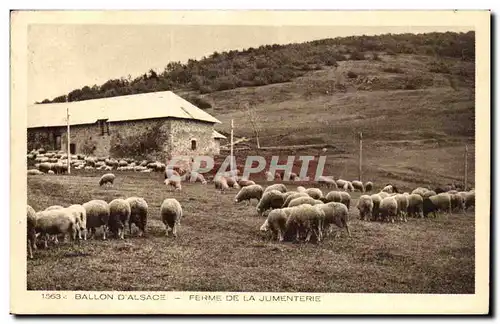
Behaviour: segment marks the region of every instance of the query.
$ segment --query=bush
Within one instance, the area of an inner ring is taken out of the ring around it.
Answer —
[[[380,56],[376,53],[374,52],[372,55],[372,60],[377,61],[381,61],[381,60]]]
[[[357,78],[358,76],[359,75],[352,71],[349,71],[347,74],[348,78]]]
[[[354,52],[351,52],[350,56],[350,60],[365,60],[365,56],[364,53],[356,51],[352,51]]]

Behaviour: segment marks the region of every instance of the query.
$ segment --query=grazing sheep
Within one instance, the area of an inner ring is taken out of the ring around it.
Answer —
[[[268,191],[264,191],[262,197],[256,207],[257,213],[261,216],[266,210],[271,209],[281,208],[284,202],[284,198],[282,192],[281,192],[277,190],[272,190]]]
[[[287,191],[287,189],[285,185],[283,184],[274,184],[265,188],[265,192],[269,191],[274,190],[280,191],[282,193],[286,193]]]
[[[302,186],[298,186],[296,190],[298,192],[305,192],[306,190],[306,188]]]
[[[284,236],[287,230],[286,224],[288,219],[288,215],[284,209],[272,209],[269,213],[265,221],[260,228],[260,231],[264,232],[271,231],[272,235],[271,239],[275,239],[280,242],[284,241]]]
[[[245,179],[240,179],[239,178],[238,183],[240,187],[244,187],[248,186],[255,185],[255,182],[251,180]]]
[[[365,192],[371,192],[373,189],[373,183],[371,181],[367,181],[369,182],[366,182],[364,186],[365,190]]]
[[[108,204],[110,213],[109,216],[108,227],[113,234],[114,234],[116,238],[124,239],[125,225],[129,221],[131,213],[131,208],[128,202],[124,199],[117,198],[113,200]]]
[[[36,212],[31,206],[27,205],[27,240],[28,256],[31,260],[33,257],[33,250],[37,250],[36,241]]]
[[[170,179],[166,179],[165,178],[164,183],[167,187],[171,187],[174,188],[175,191],[181,191],[182,189],[181,181],[179,180]]]
[[[232,177],[223,177],[225,178],[227,183],[229,187],[235,188],[239,188],[239,187],[237,182],[237,178],[234,176],[230,176]],[[238,186],[238,187],[235,187],[235,185]]]
[[[350,205],[351,197],[349,193],[345,192],[340,192],[341,197],[341,201],[340,202],[344,204],[349,209],[350,209]]]
[[[255,185],[246,186],[240,189],[238,193],[235,197],[235,202],[237,203],[243,201],[247,201],[250,203],[252,198],[253,199],[257,199],[259,202],[262,197],[264,191],[262,187],[263,186],[261,186],[257,184],[253,184]]]
[[[351,235],[350,230],[348,225],[349,221],[348,209],[345,205],[339,202],[330,202],[322,205],[316,205],[316,208],[321,208],[325,214],[325,217],[323,223],[323,229],[326,234],[331,232],[331,225],[335,224],[338,228],[343,228],[345,227],[349,237]]]
[[[347,181],[342,179],[338,179],[337,181],[336,179],[336,183],[338,187],[339,188],[343,188],[344,186],[347,182]]]
[[[369,197],[372,199],[373,205],[372,216],[372,220],[374,221],[378,220],[378,219],[380,215],[380,204],[383,198],[378,194],[373,194]]]
[[[300,240],[300,235],[301,233],[305,234],[305,242],[309,242],[310,238],[313,233],[316,235],[318,243],[322,240],[323,227],[323,223],[325,218],[325,214],[322,209],[317,207],[305,204],[307,205],[301,205],[290,209],[289,216],[286,223],[286,229],[295,229],[295,238],[297,241]]]
[[[46,210],[36,213],[36,224],[35,228],[37,233],[40,233],[40,236],[45,238],[44,242],[45,248],[48,248],[48,243],[49,235],[70,234],[70,238],[75,241],[77,237],[78,228],[79,228],[78,218],[74,217],[69,210],[65,209],[55,209],[51,210]]]
[[[407,196],[403,194],[396,194],[394,197],[396,200],[398,204],[398,209],[397,213],[401,220],[404,220],[402,221],[407,222],[407,211],[409,203],[408,196]]]
[[[68,207],[66,208],[69,210],[73,211],[75,216],[79,218],[80,220],[80,225],[79,232],[84,234],[83,235],[83,239],[86,240],[87,238],[87,233],[86,226],[87,220],[86,211],[84,207],[79,204],[75,204]]]
[[[229,187],[227,181],[225,177],[216,177],[214,181],[215,188],[221,192],[223,192],[229,189]]]
[[[325,202],[340,202],[342,201],[342,197],[339,191],[330,191],[325,197]]]
[[[373,207],[374,205],[372,200],[370,196],[366,195],[363,195],[359,197],[357,206],[356,206],[359,211],[360,219],[363,220],[370,220],[372,217]]]
[[[344,191],[349,191],[353,192],[354,190],[354,188],[351,182],[350,181],[346,181],[343,187],[342,187]]]
[[[408,208],[408,214],[413,217],[419,217],[417,216],[423,217],[423,199],[421,195],[416,193],[413,193],[408,196],[408,203],[409,201]]]
[[[362,182],[357,180],[355,180],[351,182],[354,190],[357,190],[361,192],[365,192],[365,188]]]
[[[448,184],[444,186],[440,186],[436,187],[434,191],[437,193],[435,194],[443,193],[447,192],[451,190],[455,190],[456,188],[455,186],[451,184]]]
[[[86,227],[88,232],[90,232],[90,238],[94,235],[97,227],[101,227],[103,232],[103,240],[107,239],[106,238],[106,234],[109,218],[110,212],[109,208],[108,203],[103,200],[92,200],[81,205],[85,208],[87,220],[86,221]]]
[[[111,173],[107,173],[102,176],[99,181],[99,186],[101,186],[105,184],[108,185],[108,184],[112,186],[114,182],[115,178],[115,175]]]
[[[476,191],[472,190],[468,192],[459,192],[459,193],[464,199],[464,208],[465,212],[468,208],[472,207],[475,207],[475,192]]]
[[[174,237],[177,237],[177,229],[180,225],[180,221],[183,215],[183,211],[181,205],[176,199],[172,198],[166,198],[162,203],[160,209],[160,213],[162,221],[165,225],[165,236],[169,237],[169,231],[171,230]]]
[[[394,222],[395,219],[397,215],[398,209],[398,204],[395,198],[391,196],[389,197],[383,198],[380,204],[379,210],[382,221],[386,221],[385,220],[389,221]]]
[[[195,171],[192,171],[191,173],[190,171],[189,180],[192,184],[193,183],[199,182],[204,185],[208,183],[207,182],[202,174],[199,173]]]
[[[465,213],[465,198],[457,192],[458,193],[454,193],[448,192],[448,194],[450,194],[451,201],[451,205],[452,211],[460,211],[464,213]]]
[[[319,186],[325,185],[327,188],[331,188],[338,189],[336,182],[334,181],[332,177],[324,176],[319,176],[317,182]]]
[[[167,168],[164,173],[164,179],[169,179],[178,180],[180,181],[181,176],[179,174],[176,170],[169,168]]]
[[[324,197],[322,191],[320,189],[316,188],[309,188],[304,192],[307,194],[312,198],[318,200]]]
[[[129,234],[132,234],[132,223],[139,228],[140,232],[139,236],[143,236],[146,232],[146,228],[148,215],[148,205],[146,201],[142,198],[138,197],[130,197],[125,199],[128,203],[130,207],[129,230]]]
[[[390,194],[386,192],[382,191],[378,193],[382,199],[383,199],[390,196]]]
[[[422,198],[427,198],[433,196],[437,194],[435,191],[427,191],[422,194]]]
[[[421,196],[423,199],[424,194],[430,190],[428,189],[423,187],[419,187],[415,189],[410,193],[413,194],[417,194]]]
[[[447,193],[439,193],[439,194],[423,199],[423,217],[427,217],[429,213],[433,213],[435,218],[437,217],[436,212],[442,211],[448,213],[451,217],[451,196]]]
[[[288,207],[293,207],[298,206],[304,204],[314,205],[319,204],[323,204],[323,202],[319,200],[317,200],[309,196],[310,197],[300,197],[293,199],[289,202]]]
[[[296,173],[291,172],[290,175],[290,179],[291,181],[295,181],[298,180],[299,177],[298,176]]]
[[[37,169],[31,169],[27,171],[27,175],[40,175],[44,173]]]
[[[282,206],[282,208],[288,207],[290,202],[295,199],[301,197],[310,197],[307,193],[303,192],[296,192],[289,194],[289,195],[284,194],[285,200]],[[286,193],[288,194],[288,192]]]

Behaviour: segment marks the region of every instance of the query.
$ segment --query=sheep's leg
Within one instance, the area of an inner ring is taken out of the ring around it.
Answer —
[[[309,242],[312,235],[312,231],[310,228],[306,230],[306,236],[305,241],[306,243]]]
[[[102,239],[105,240],[106,240],[106,230],[107,232],[106,227],[107,226],[103,225],[101,227],[103,232],[103,236]]]
[[[86,241],[87,239],[87,229],[83,228],[82,227],[83,236],[83,240]]]
[[[283,232],[280,230],[282,229],[278,229],[278,238],[279,242],[283,242],[284,240]]]
[[[45,249],[48,249],[48,245],[49,235],[48,233],[45,233],[44,238],[44,245]]]
[[[175,239],[177,236],[177,229],[178,225],[176,224],[175,223],[172,229],[172,233]]]
[[[28,255],[31,260],[33,257],[32,247],[32,243],[31,240],[29,240],[27,246],[28,244]]]

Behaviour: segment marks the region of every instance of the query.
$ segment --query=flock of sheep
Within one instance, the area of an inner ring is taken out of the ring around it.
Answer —
[[[133,171],[146,173],[156,171],[163,172],[166,168],[166,164],[156,161],[151,161],[145,160],[139,161],[129,158],[121,159],[117,160],[112,158],[87,156],[83,154],[75,154],[70,156],[71,167],[76,170],[88,170],[109,171],[113,170],[124,171]],[[68,172],[68,155],[62,151],[46,151],[42,149],[30,151],[27,155],[27,160],[34,162],[34,168],[27,170],[28,175],[53,174],[62,174]]]
[[[387,184],[379,193],[369,194],[374,188],[373,182],[349,181],[323,176],[318,178],[315,183],[319,187],[325,187],[330,191],[326,194],[319,188],[298,186],[295,191],[289,191],[284,183],[275,183],[264,188],[253,181],[238,176],[238,170],[225,173],[207,181],[202,174],[192,171],[178,171],[167,168],[164,172],[164,184],[178,191],[182,190],[181,181],[198,182],[204,185],[211,181],[222,194],[231,188],[239,190],[234,199],[235,203],[256,201],[256,214],[266,218],[259,231],[271,233],[273,239],[280,241],[290,240],[299,241],[303,239],[307,242],[314,236],[318,242],[331,233],[334,225],[345,229],[350,237],[349,220],[349,211],[351,207],[351,196],[349,192],[358,191],[362,193],[356,206],[361,220],[392,222],[399,220],[406,222],[408,217],[427,217],[432,213],[435,218],[438,211],[449,214],[454,210],[464,212],[475,204],[475,190],[459,191],[450,186],[433,190],[421,187],[410,192],[399,193],[395,185]],[[115,199],[108,203],[103,200],[92,200],[81,205],[77,204],[65,207],[57,205],[37,212],[28,204],[27,209],[28,255],[33,258],[32,249],[37,249],[36,238],[43,238],[46,249],[50,239],[58,243],[58,235],[68,236],[74,241],[85,240],[95,235],[96,228],[101,228],[104,240],[108,231],[118,238],[123,239],[127,223],[132,235],[132,224],[136,225],[142,235],[146,230],[148,214],[148,203],[141,197],[130,197],[125,199]],[[172,232],[173,236],[177,237],[177,229],[183,214],[182,206],[175,198],[166,198],[161,205],[160,214],[167,236]],[[113,185],[116,176],[112,173],[106,173],[99,180],[99,186]],[[44,170],[43,163],[59,163],[50,161],[40,162],[39,168]],[[151,170],[156,169],[146,164],[146,168]],[[109,161],[104,160],[104,165],[108,166]],[[55,155],[51,159],[63,158]],[[89,161],[85,158],[76,161]],[[49,158],[46,153],[44,158]]]
[[[102,229],[102,238],[106,239],[107,231],[111,232],[116,238],[124,239],[126,225],[128,222],[129,234],[132,235],[132,223],[140,230],[139,236],[143,235],[146,231],[148,215],[148,204],[142,197],[130,197],[125,199],[117,198],[108,203],[103,200],[92,200],[82,204],[76,204],[66,207],[57,205],[51,206],[41,211],[36,212],[31,206],[27,205],[27,226],[28,254],[29,258],[33,258],[33,249],[37,250],[37,237],[44,238],[44,247],[48,249],[48,243],[51,239],[58,244],[58,236],[62,235],[65,239],[67,234],[74,241],[87,240],[87,233],[91,239],[95,234],[98,227]],[[168,236],[170,231],[175,238],[177,234],[177,229],[183,214],[182,205],[174,198],[167,198],[161,203],[160,212],[162,221],[165,225],[165,235]]]

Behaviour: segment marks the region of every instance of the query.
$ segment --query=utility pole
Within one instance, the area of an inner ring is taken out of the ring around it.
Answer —
[[[467,163],[468,155],[468,147],[466,143],[465,147],[464,168],[464,191],[467,191],[467,187],[468,181],[467,176],[468,178],[468,167]]]
[[[360,132],[359,135],[359,179],[357,180],[362,181],[362,132]]]
[[[70,166],[71,161],[70,144],[70,120],[69,108],[67,108],[67,152],[68,170],[68,174],[72,173],[71,172],[71,164]]]
[[[233,170],[233,130],[234,126],[233,119],[231,119],[231,137],[230,154],[230,167],[231,173]]]

